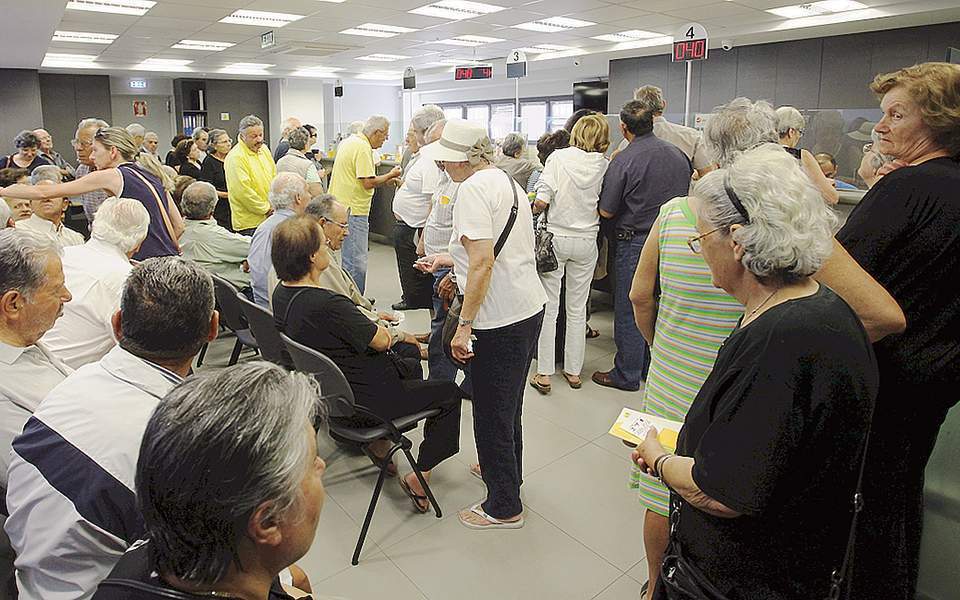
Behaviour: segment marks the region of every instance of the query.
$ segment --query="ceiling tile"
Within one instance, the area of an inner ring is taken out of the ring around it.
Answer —
[[[694,8],[688,8],[669,11],[665,13],[671,16],[690,19],[692,21],[707,20],[713,18],[725,17],[759,12],[754,9],[728,2],[727,1]]]
[[[481,16],[470,20],[473,23],[479,23],[492,25],[507,26],[538,20],[551,16],[545,13],[526,10],[513,9]]]
[[[251,0],[203,0],[202,5],[205,7],[212,7],[228,9],[231,11],[245,7],[249,4]],[[197,0],[163,0],[149,10],[148,14],[152,14],[156,10],[162,5],[176,5],[197,7]]]
[[[321,11],[325,12],[331,9],[331,7],[341,7],[348,3],[335,3],[323,2],[316,0],[252,0],[254,1],[244,6],[244,10],[253,10],[305,15],[311,15]]]
[[[549,16],[558,16],[568,14],[574,12],[580,12],[592,10],[608,6],[610,5],[599,0],[540,0],[523,6],[524,10],[543,13]]]
[[[570,13],[563,15],[565,16],[592,22],[597,23],[607,23],[629,18],[637,18],[649,14],[641,10],[623,6],[610,5],[608,6],[586,11]]]
[[[195,4],[191,6],[180,4],[158,3],[144,16],[152,18],[156,17],[179,18],[183,18],[187,17],[199,21],[216,21],[223,17],[232,13],[235,9],[228,7],[213,7]]]

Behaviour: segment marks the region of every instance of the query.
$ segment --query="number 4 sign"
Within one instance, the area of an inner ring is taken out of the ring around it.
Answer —
[[[689,23],[683,26],[681,35],[673,42],[673,62],[680,62],[702,60],[707,59],[708,53],[708,35],[705,27],[697,23]]]

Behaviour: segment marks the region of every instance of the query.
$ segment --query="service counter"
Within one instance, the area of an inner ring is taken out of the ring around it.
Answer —
[[[392,232],[395,221],[392,208],[396,187],[392,181],[376,188],[373,196],[369,218],[370,239],[381,243],[392,244]],[[384,159],[377,167],[376,172],[377,176],[385,174],[400,163]],[[328,176],[328,185],[330,175],[332,174],[334,158],[322,157],[320,161]]]

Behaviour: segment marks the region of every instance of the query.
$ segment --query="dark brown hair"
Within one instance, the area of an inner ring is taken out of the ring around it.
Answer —
[[[188,161],[188,157],[192,148],[195,143],[192,138],[187,138],[178,142],[174,150],[174,154],[178,162],[182,164]]]
[[[538,140],[536,145],[539,159],[541,164],[545,164],[548,157],[556,150],[568,147],[570,144],[570,133],[565,129],[561,129],[553,132],[544,133]]]
[[[322,247],[324,240],[321,227],[317,220],[304,214],[286,219],[274,230],[272,240],[272,260],[278,279],[285,282],[294,281],[302,278],[309,273],[311,266],[311,256],[318,252]]]

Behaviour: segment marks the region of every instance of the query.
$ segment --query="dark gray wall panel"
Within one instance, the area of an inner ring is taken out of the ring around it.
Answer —
[[[737,96],[744,96],[756,100],[767,100],[775,103],[777,84],[777,57],[778,53],[776,43],[757,46],[747,46],[738,48]]]
[[[928,46],[926,35],[919,35],[914,29],[877,32],[863,35],[869,40],[872,50],[870,75],[888,72],[926,61]]]
[[[54,139],[55,147],[68,161],[75,163],[76,156],[69,143],[76,131],[76,126],[80,119],[90,117],[97,117],[105,120],[112,125],[126,126],[126,123],[115,124],[112,120],[112,113],[109,77],[101,75],[76,75],[41,73],[39,78],[44,127],[50,132]]]
[[[693,103],[697,109],[690,112],[711,112],[714,107],[726,103],[737,95],[738,48],[730,51],[724,51],[720,49],[711,49],[707,64],[698,64],[696,72],[699,76],[699,98],[697,102]],[[674,110],[681,105],[674,102]]]
[[[266,140],[271,147],[276,143],[269,130],[269,110],[268,87],[265,81],[223,80],[206,79],[207,117],[208,127],[226,129],[235,140],[237,133],[237,127],[240,119],[244,116],[252,114],[261,118],[264,122]],[[220,112],[226,112],[230,114],[230,121],[220,121]]]
[[[871,39],[861,35],[825,38],[823,42],[823,52],[821,76],[821,90],[819,108],[876,107],[876,101],[868,87],[873,75],[871,68]]]
[[[3,117],[0,121],[0,154],[7,155],[13,152],[13,139],[22,129],[39,127],[42,121],[42,115],[40,99],[40,91],[37,71],[25,69],[0,69],[0,106],[3,110]]]
[[[622,105],[631,98],[638,79],[639,61],[633,60],[616,60],[610,61],[609,68],[608,107],[608,113],[617,113]]]
[[[776,90],[774,99],[777,106],[789,105],[803,107],[817,106],[819,101],[822,43],[820,39],[811,39],[775,44],[777,52],[777,73]]]
[[[944,61],[947,47],[955,47],[960,48],[960,23],[950,23],[930,27],[924,36],[927,41],[928,48],[925,60],[932,61]]]

